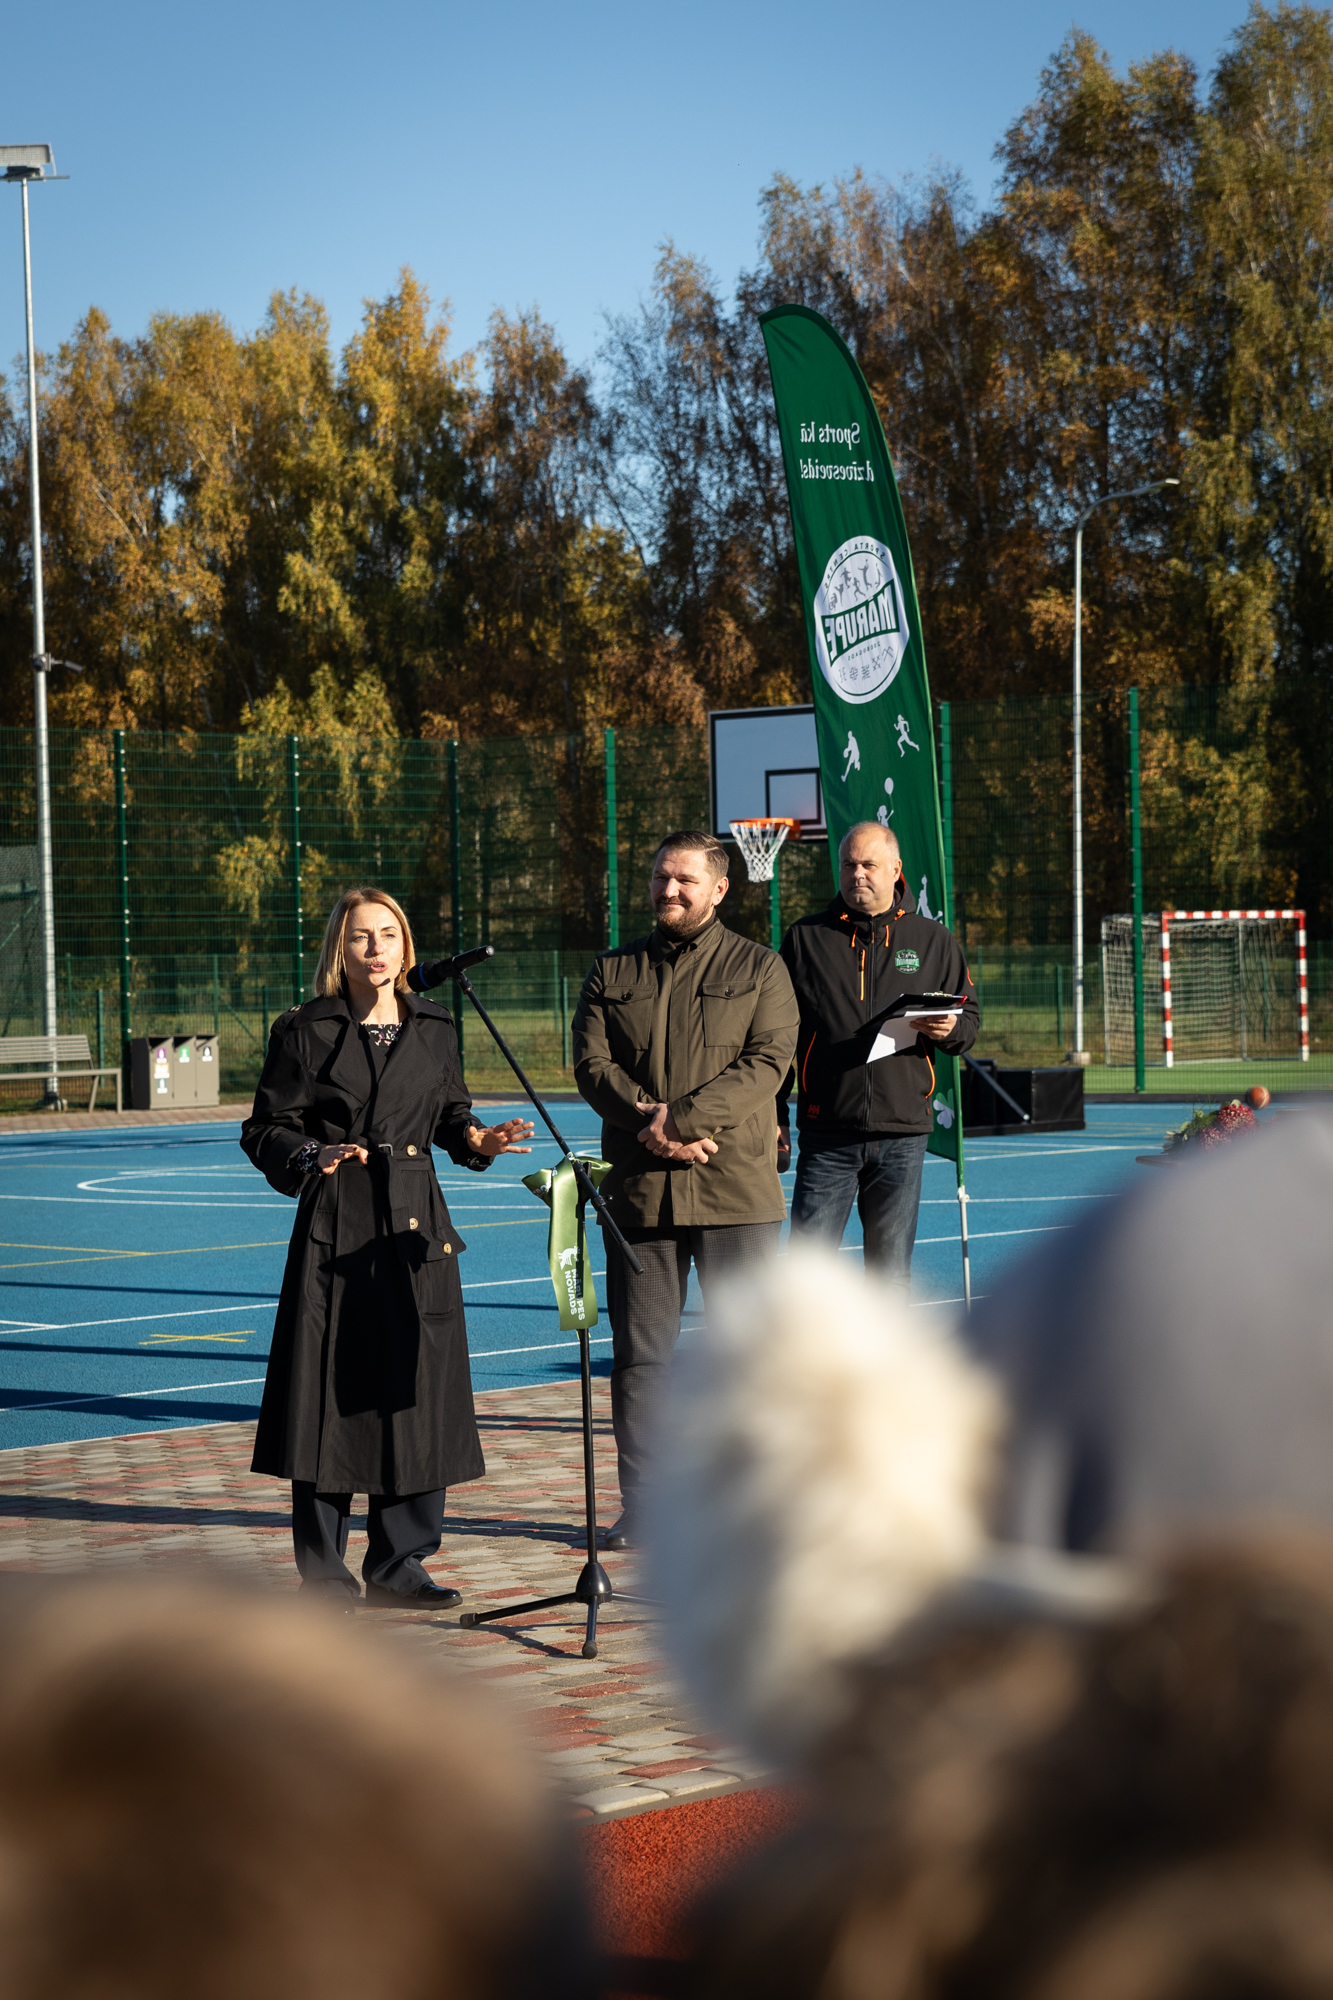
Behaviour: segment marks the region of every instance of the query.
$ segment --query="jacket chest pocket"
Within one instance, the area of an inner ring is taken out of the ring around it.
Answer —
[[[609,1041],[614,1049],[632,1050],[637,1053],[646,1052],[650,1045],[655,988],[609,989],[604,995],[606,1028]]]
[[[701,985],[700,994],[706,1045],[740,1047],[746,1040],[754,1013],[756,989],[754,985],[740,986],[718,982]]]

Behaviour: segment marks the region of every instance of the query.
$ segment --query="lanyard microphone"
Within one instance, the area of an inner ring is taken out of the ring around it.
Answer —
[[[411,990],[420,993],[441,984],[472,966],[494,957],[494,947],[485,944],[451,957],[416,964],[406,973],[406,982]]]

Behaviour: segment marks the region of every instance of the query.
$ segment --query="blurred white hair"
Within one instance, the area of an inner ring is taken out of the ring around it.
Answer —
[[[646,1508],[647,1586],[668,1610],[669,1650],[708,1723],[790,1763],[839,1716],[846,1665],[884,1642],[936,1594],[973,1567],[985,1547],[984,1506],[1000,1431],[1000,1401],[991,1384],[941,1327],[842,1255],[799,1244],[784,1257],[739,1277],[714,1297],[706,1335],[678,1359],[659,1440],[661,1469]]]

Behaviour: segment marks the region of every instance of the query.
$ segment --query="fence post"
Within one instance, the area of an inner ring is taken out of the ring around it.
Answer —
[[[116,802],[117,869],[119,886],[120,972],[121,1064],[128,1063],[131,1030],[131,977],[126,765],[125,758],[125,732],[119,729],[114,732],[114,751]]]
[[[1128,710],[1130,779],[1132,894],[1132,941],[1135,1091],[1142,1094],[1146,1089],[1145,1059],[1144,976],[1142,929],[1143,901],[1140,803],[1140,751],[1138,689],[1133,687],[1128,690]]]
[[[1057,962],[1055,971],[1056,1049],[1063,1049],[1063,982],[1061,965]]]
[[[562,1069],[570,1068],[572,1060],[571,1039],[571,1023],[569,1003],[569,983],[568,976],[564,975],[561,982],[562,992],[562,1007],[561,1011],[562,1033],[561,1043]]]
[[[953,849],[952,774],[950,703],[939,703],[940,721],[941,774],[941,824],[944,868],[943,899],[943,914],[945,927],[952,930],[954,922],[953,901],[954,856]]]
[[[453,955],[459,955],[462,950],[462,872],[459,761],[459,744],[456,738],[448,742],[448,773],[450,813],[452,940]],[[456,1011],[456,1033],[461,1061],[464,1045],[464,1008],[460,996]]]
[[[607,930],[609,948],[616,949],[619,945],[618,862],[617,804],[616,792],[615,733],[613,728],[606,727],[604,737],[608,923]]]
[[[220,988],[219,955],[215,953],[212,957],[212,971],[214,1036],[220,1038]]]
[[[303,986],[302,874],[302,857],[300,800],[299,737],[291,733],[288,737],[288,756],[290,835],[292,855],[292,926],[293,940],[292,975],[294,1004],[301,1005]]]
[[[269,989],[266,984],[261,986],[261,1009],[263,1046],[265,1057],[267,1053],[270,1033],[270,1008]]]
[[[105,1031],[104,990],[98,987],[96,995],[97,1068],[105,1068]]]

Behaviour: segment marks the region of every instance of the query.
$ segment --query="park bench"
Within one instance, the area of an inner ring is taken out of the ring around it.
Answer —
[[[28,1079],[39,1080],[50,1076],[53,1056],[58,1079],[89,1081],[90,1091],[87,1110],[94,1110],[99,1081],[105,1077],[115,1078],[116,1111],[122,1110],[122,1074],[119,1066],[94,1066],[87,1037],[83,1035],[0,1037],[0,1082]],[[12,1065],[27,1065],[23,1068],[11,1068]]]

